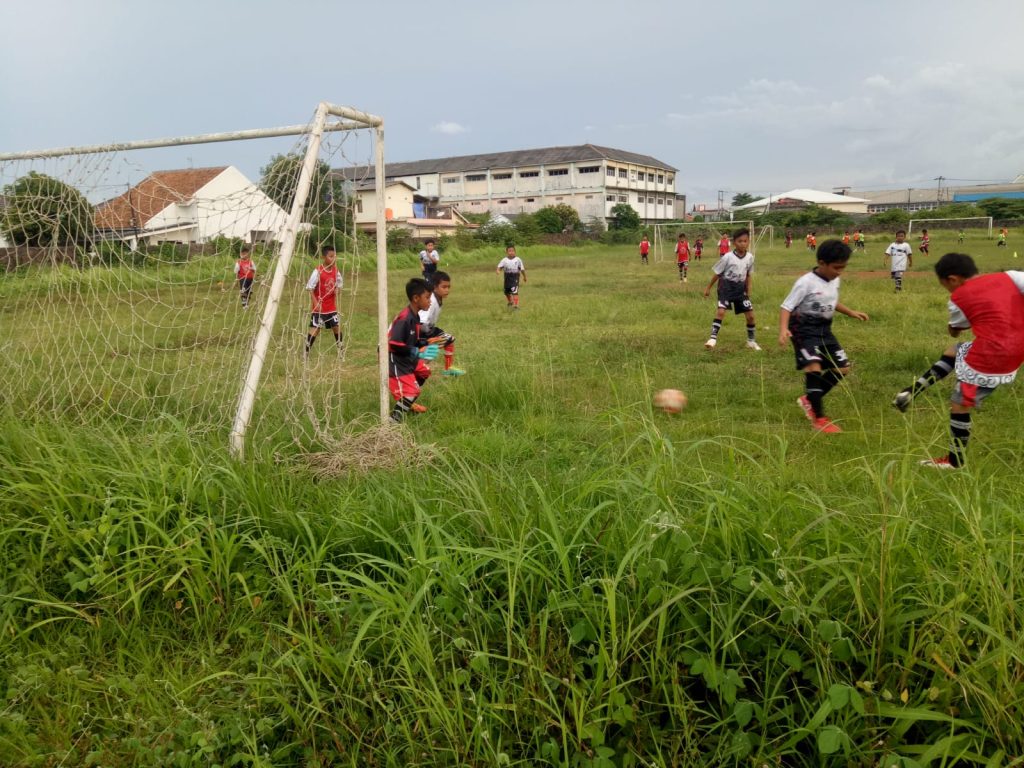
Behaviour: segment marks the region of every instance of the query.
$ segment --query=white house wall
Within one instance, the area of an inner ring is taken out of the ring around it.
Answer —
[[[231,166],[197,191],[195,196],[200,240],[205,241],[219,236],[239,238],[249,242],[253,231],[272,232],[278,237],[285,224],[288,214],[237,169]]]

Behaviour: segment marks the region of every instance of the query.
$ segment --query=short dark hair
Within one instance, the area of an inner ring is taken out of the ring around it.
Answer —
[[[433,292],[432,291],[431,285],[425,280],[421,278],[413,278],[408,281],[405,289],[407,297],[410,301],[415,296]]]
[[[748,228],[743,227],[743,228],[738,229],[733,232],[731,238],[734,241],[740,237],[745,236],[749,237],[751,233]]]
[[[817,260],[828,264],[848,262],[851,257],[852,251],[848,244],[836,239],[831,239],[823,242],[818,248],[816,254]]]
[[[678,234],[678,238],[683,238],[686,236],[685,233],[681,232]]]
[[[438,271],[433,273],[431,282],[436,285],[437,284],[444,281],[451,282],[451,279],[449,274],[443,271]]]
[[[436,244],[435,240],[431,238],[432,239],[426,239],[424,242],[425,245]]]
[[[901,234],[906,235],[906,231],[903,229],[897,229],[895,233],[896,235],[900,235]]]
[[[240,254],[243,254],[250,253],[250,248],[247,246],[243,245],[240,250]]]
[[[332,245],[324,245],[321,250],[322,255],[326,255],[330,252],[336,252],[336,248]]]
[[[978,269],[972,257],[966,254],[956,253],[947,253],[940,258],[934,266],[936,274],[940,279],[946,279],[953,276],[958,276],[966,278],[972,277],[978,274]]]

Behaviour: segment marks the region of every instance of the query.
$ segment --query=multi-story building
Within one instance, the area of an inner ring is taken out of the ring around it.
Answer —
[[[571,205],[583,221],[607,221],[615,205],[628,202],[645,222],[667,221],[682,218],[685,213],[685,196],[675,193],[677,169],[650,156],[585,143],[581,145],[463,156],[421,161],[387,163],[385,172],[388,182],[403,182],[411,187],[419,198],[454,207],[463,214],[494,212],[509,216],[535,212],[545,207],[560,204]],[[354,168],[335,169],[334,173],[348,180],[355,177]],[[357,176],[365,181],[368,169],[359,167]]]

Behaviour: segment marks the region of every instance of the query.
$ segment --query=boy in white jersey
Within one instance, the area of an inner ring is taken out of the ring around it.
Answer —
[[[762,350],[755,340],[756,324],[750,294],[754,261],[754,254],[748,251],[750,235],[749,229],[744,228],[734,232],[732,237],[733,249],[721,256],[713,268],[713,276],[704,293],[704,298],[708,297],[713,286],[718,282],[718,306],[712,326],[710,337],[704,346],[710,350],[716,348],[718,335],[727,309],[732,307],[735,314],[744,314],[746,319],[747,341],[746,345],[749,349],[757,351]]]
[[[432,282],[434,275],[437,271],[440,258],[438,251],[436,249],[434,240],[430,239],[425,241],[425,248],[419,252],[419,257],[421,264],[423,277],[428,283]]]
[[[430,299],[430,304],[427,309],[418,311],[421,325],[421,335],[426,338],[428,344],[435,344],[443,347],[444,357],[444,369],[441,375],[450,376],[461,376],[466,372],[453,366],[455,337],[445,331],[437,325],[443,303],[449,294],[451,287],[451,278],[445,271],[438,271],[433,274],[433,284]]]
[[[780,347],[790,340],[795,350],[797,369],[805,374],[805,393],[796,401],[818,432],[830,434],[843,431],[824,415],[823,398],[850,370],[850,360],[832,332],[832,317],[838,312],[862,321],[868,321],[868,315],[849,309],[839,302],[839,277],[846,267],[852,252],[848,245],[837,240],[827,240],[817,250],[817,267],[798,279],[781,306],[779,338]]]
[[[912,246],[904,241],[906,234],[904,230],[897,230],[895,237],[895,241],[889,245],[885,252],[886,256],[890,259],[890,269],[896,292],[900,292],[902,288],[903,273],[912,265]]]
[[[506,249],[506,257],[499,262],[496,272],[504,275],[504,292],[508,308],[517,310],[519,306],[519,294],[518,296],[520,277],[523,283],[527,281],[524,263],[516,254],[515,246],[509,245]]]

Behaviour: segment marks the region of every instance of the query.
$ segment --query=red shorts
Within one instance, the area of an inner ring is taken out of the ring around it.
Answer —
[[[422,360],[418,360],[416,368],[414,372],[395,377],[389,376],[388,383],[390,392],[396,401],[405,398],[412,401],[421,393],[421,386],[429,377],[431,373],[429,366]]]

